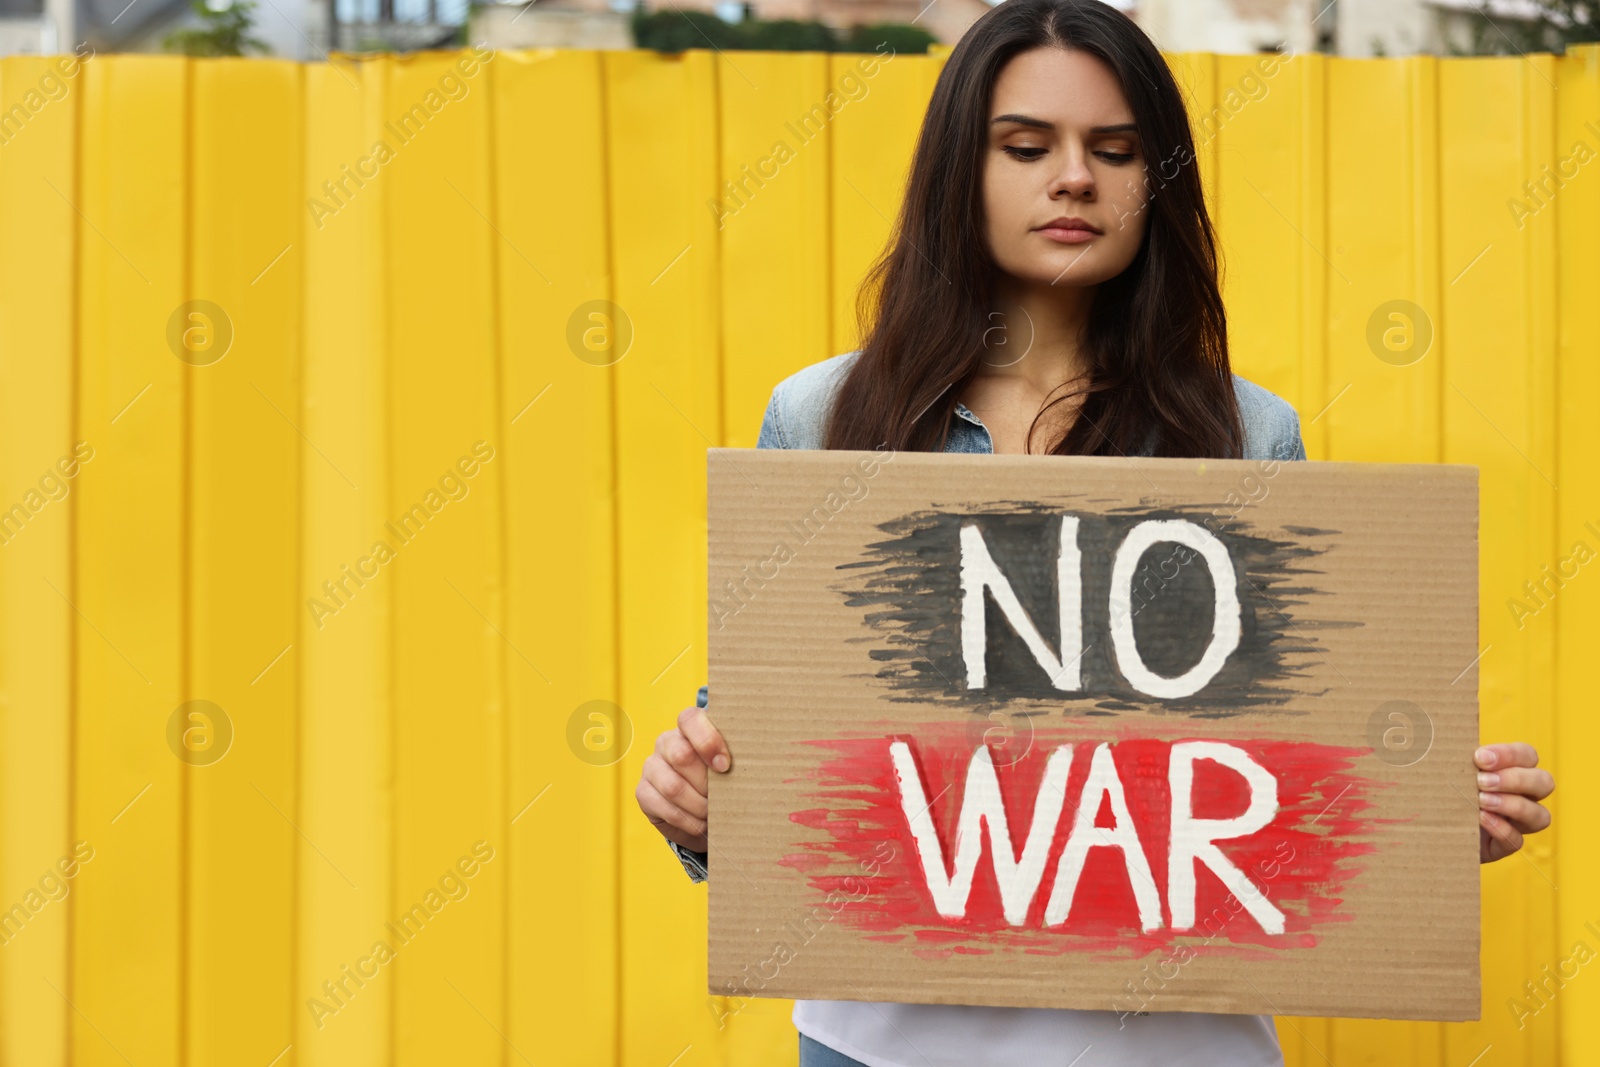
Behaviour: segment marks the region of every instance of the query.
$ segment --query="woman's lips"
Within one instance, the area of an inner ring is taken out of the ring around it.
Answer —
[[[1091,230],[1077,227],[1044,227],[1036,231],[1050,240],[1066,244],[1085,243],[1100,235]]]

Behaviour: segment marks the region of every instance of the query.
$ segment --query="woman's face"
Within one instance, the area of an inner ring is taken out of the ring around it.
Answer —
[[[1025,283],[1066,286],[1091,286],[1117,276],[1135,259],[1143,237],[1149,192],[1144,161],[1132,111],[1112,70],[1101,60],[1083,51],[1044,47],[1019,54],[1002,67],[991,94],[989,137],[982,180],[987,241],[999,269]]]

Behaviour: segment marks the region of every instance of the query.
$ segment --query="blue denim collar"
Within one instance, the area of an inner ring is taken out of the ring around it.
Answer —
[[[952,420],[945,448],[945,452],[972,453],[993,453],[993,439],[987,428],[975,414],[959,400],[955,407],[955,416],[963,421]]]
[[[959,416],[977,426],[982,427],[984,425],[978,417],[969,409],[962,402],[958,401],[955,408],[955,413]]]
[[[993,439],[985,424],[964,404],[958,401],[954,413],[974,428],[969,428],[956,424],[952,425],[946,452],[993,453]],[[1133,454],[1143,456],[1154,455],[1155,434],[1152,430],[1145,447]]]

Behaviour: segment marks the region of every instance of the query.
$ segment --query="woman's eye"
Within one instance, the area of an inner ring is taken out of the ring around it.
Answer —
[[[1014,158],[1025,161],[1034,161],[1047,153],[1048,149],[1041,147],[1002,145],[1002,150]],[[1100,158],[1114,165],[1120,165],[1130,162],[1136,158],[1136,152],[1118,152],[1105,150],[1094,153]]]

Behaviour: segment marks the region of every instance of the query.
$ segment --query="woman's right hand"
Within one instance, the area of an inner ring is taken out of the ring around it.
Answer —
[[[723,737],[712,724],[704,708],[690,707],[679,714],[677,727],[657,737],[654,752],[645,760],[635,795],[641,809],[664,838],[698,853],[707,853],[708,768],[724,774],[731,766],[731,757]]]

